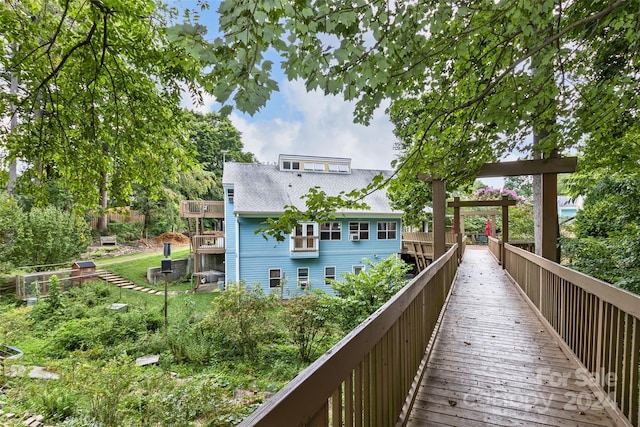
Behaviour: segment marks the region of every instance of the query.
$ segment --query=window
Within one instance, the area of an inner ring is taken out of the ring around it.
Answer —
[[[352,268],[353,273],[356,274],[356,275],[365,270],[365,266],[363,265],[354,265]]]
[[[378,240],[395,240],[397,233],[396,229],[397,229],[397,222],[379,222],[377,228],[377,236]]]
[[[283,161],[282,165],[282,169],[285,170],[300,170],[300,162],[292,161]]]
[[[234,202],[234,189],[228,189],[227,192],[227,196],[229,204]]]
[[[317,251],[318,249],[317,241],[318,231],[318,225],[314,223],[299,223],[296,227],[291,236],[291,245],[290,250],[293,252],[297,251],[301,252],[306,251]]]
[[[331,266],[333,267],[325,267],[324,270],[324,279],[325,285],[330,285],[331,281],[336,279],[336,267]]]
[[[308,162],[304,162],[304,169],[308,171],[325,171],[325,167],[324,163]]]
[[[349,236],[355,235],[359,236],[357,240],[369,240],[369,222],[349,222]]]
[[[309,268],[305,267],[301,268],[298,268],[297,273],[298,271],[298,287],[305,289],[309,287]]]
[[[283,277],[281,269],[270,269],[269,272],[269,287],[272,288],[276,288],[281,286],[282,281]]]
[[[320,230],[320,240],[341,240],[341,222],[326,222],[321,225]]]

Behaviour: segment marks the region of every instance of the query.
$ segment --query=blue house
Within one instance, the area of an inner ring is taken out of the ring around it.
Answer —
[[[254,232],[268,218],[277,218],[288,204],[304,210],[305,204],[301,197],[314,187],[319,187],[330,196],[366,187],[379,172],[389,177],[390,171],[351,169],[351,159],[344,158],[280,155],[277,165],[266,164],[225,163],[222,181],[225,195],[225,232],[226,240],[225,261],[226,283],[236,283],[243,281],[248,285],[259,284],[267,292],[281,292],[285,297],[295,295],[304,289],[317,288],[330,292],[329,279],[340,279],[345,272],[358,272],[366,268],[365,257],[373,262],[401,252],[401,212],[392,209],[384,191],[375,192],[364,199],[370,210],[338,211],[334,221],[323,223],[299,223],[283,243]]]

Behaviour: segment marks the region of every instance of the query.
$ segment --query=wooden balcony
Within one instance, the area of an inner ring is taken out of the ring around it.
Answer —
[[[224,201],[193,201],[187,200],[180,202],[180,216],[183,218],[224,218]]]
[[[193,236],[191,241],[192,245],[193,251],[198,254],[220,254],[225,253],[225,238],[224,234],[220,233],[215,233],[213,234],[209,234],[199,235]]]
[[[290,258],[319,258],[319,236],[295,236],[291,235],[290,252]]]
[[[500,268],[486,246],[470,246],[458,268],[455,245],[443,256],[433,262],[386,304],[244,420],[241,426],[431,426],[435,425],[502,426],[523,425],[638,426],[640,415],[640,297],[569,269],[506,243],[504,247],[504,269]]]

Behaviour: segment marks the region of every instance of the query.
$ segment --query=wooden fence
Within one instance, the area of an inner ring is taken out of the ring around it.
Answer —
[[[456,244],[446,254],[435,261],[382,307],[278,392],[239,425],[244,426],[346,426],[388,426],[395,425],[400,416],[410,407],[412,396],[419,383],[426,349],[438,323],[438,319],[446,301],[457,270]]]
[[[135,210],[131,210],[127,208],[121,209],[110,209],[107,213],[107,218],[108,222],[115,221],[113,222],[136,223],[143,223],[145,220],[145,215]],[[90,220],[89,224],[92,229],[96,229],[98,225],[98,217],[94,217]]]
[[[542,317],[564,342],[565,349],[582,365],[597,387],[596,395],[604,400],[594,403],[624,415],[632,425],[637,426],[640,418],[640,395],[638,378],[640,369],[640,296],[542,258],[508,243],[505,247],[506,267],[507,271]],[[612,405],[608,405],[607,395],[612,399]]]

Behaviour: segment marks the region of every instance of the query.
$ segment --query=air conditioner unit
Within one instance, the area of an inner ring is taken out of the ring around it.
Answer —
[[[300,280],[299,283],[299,287],[302,288],[307,288],[308,284],[308,281],[306,280]]]
[[[360,239],[360,238],[359,234],[355,233],[357,234],[349,234],[349,240],[352,241],[359,241]]]

